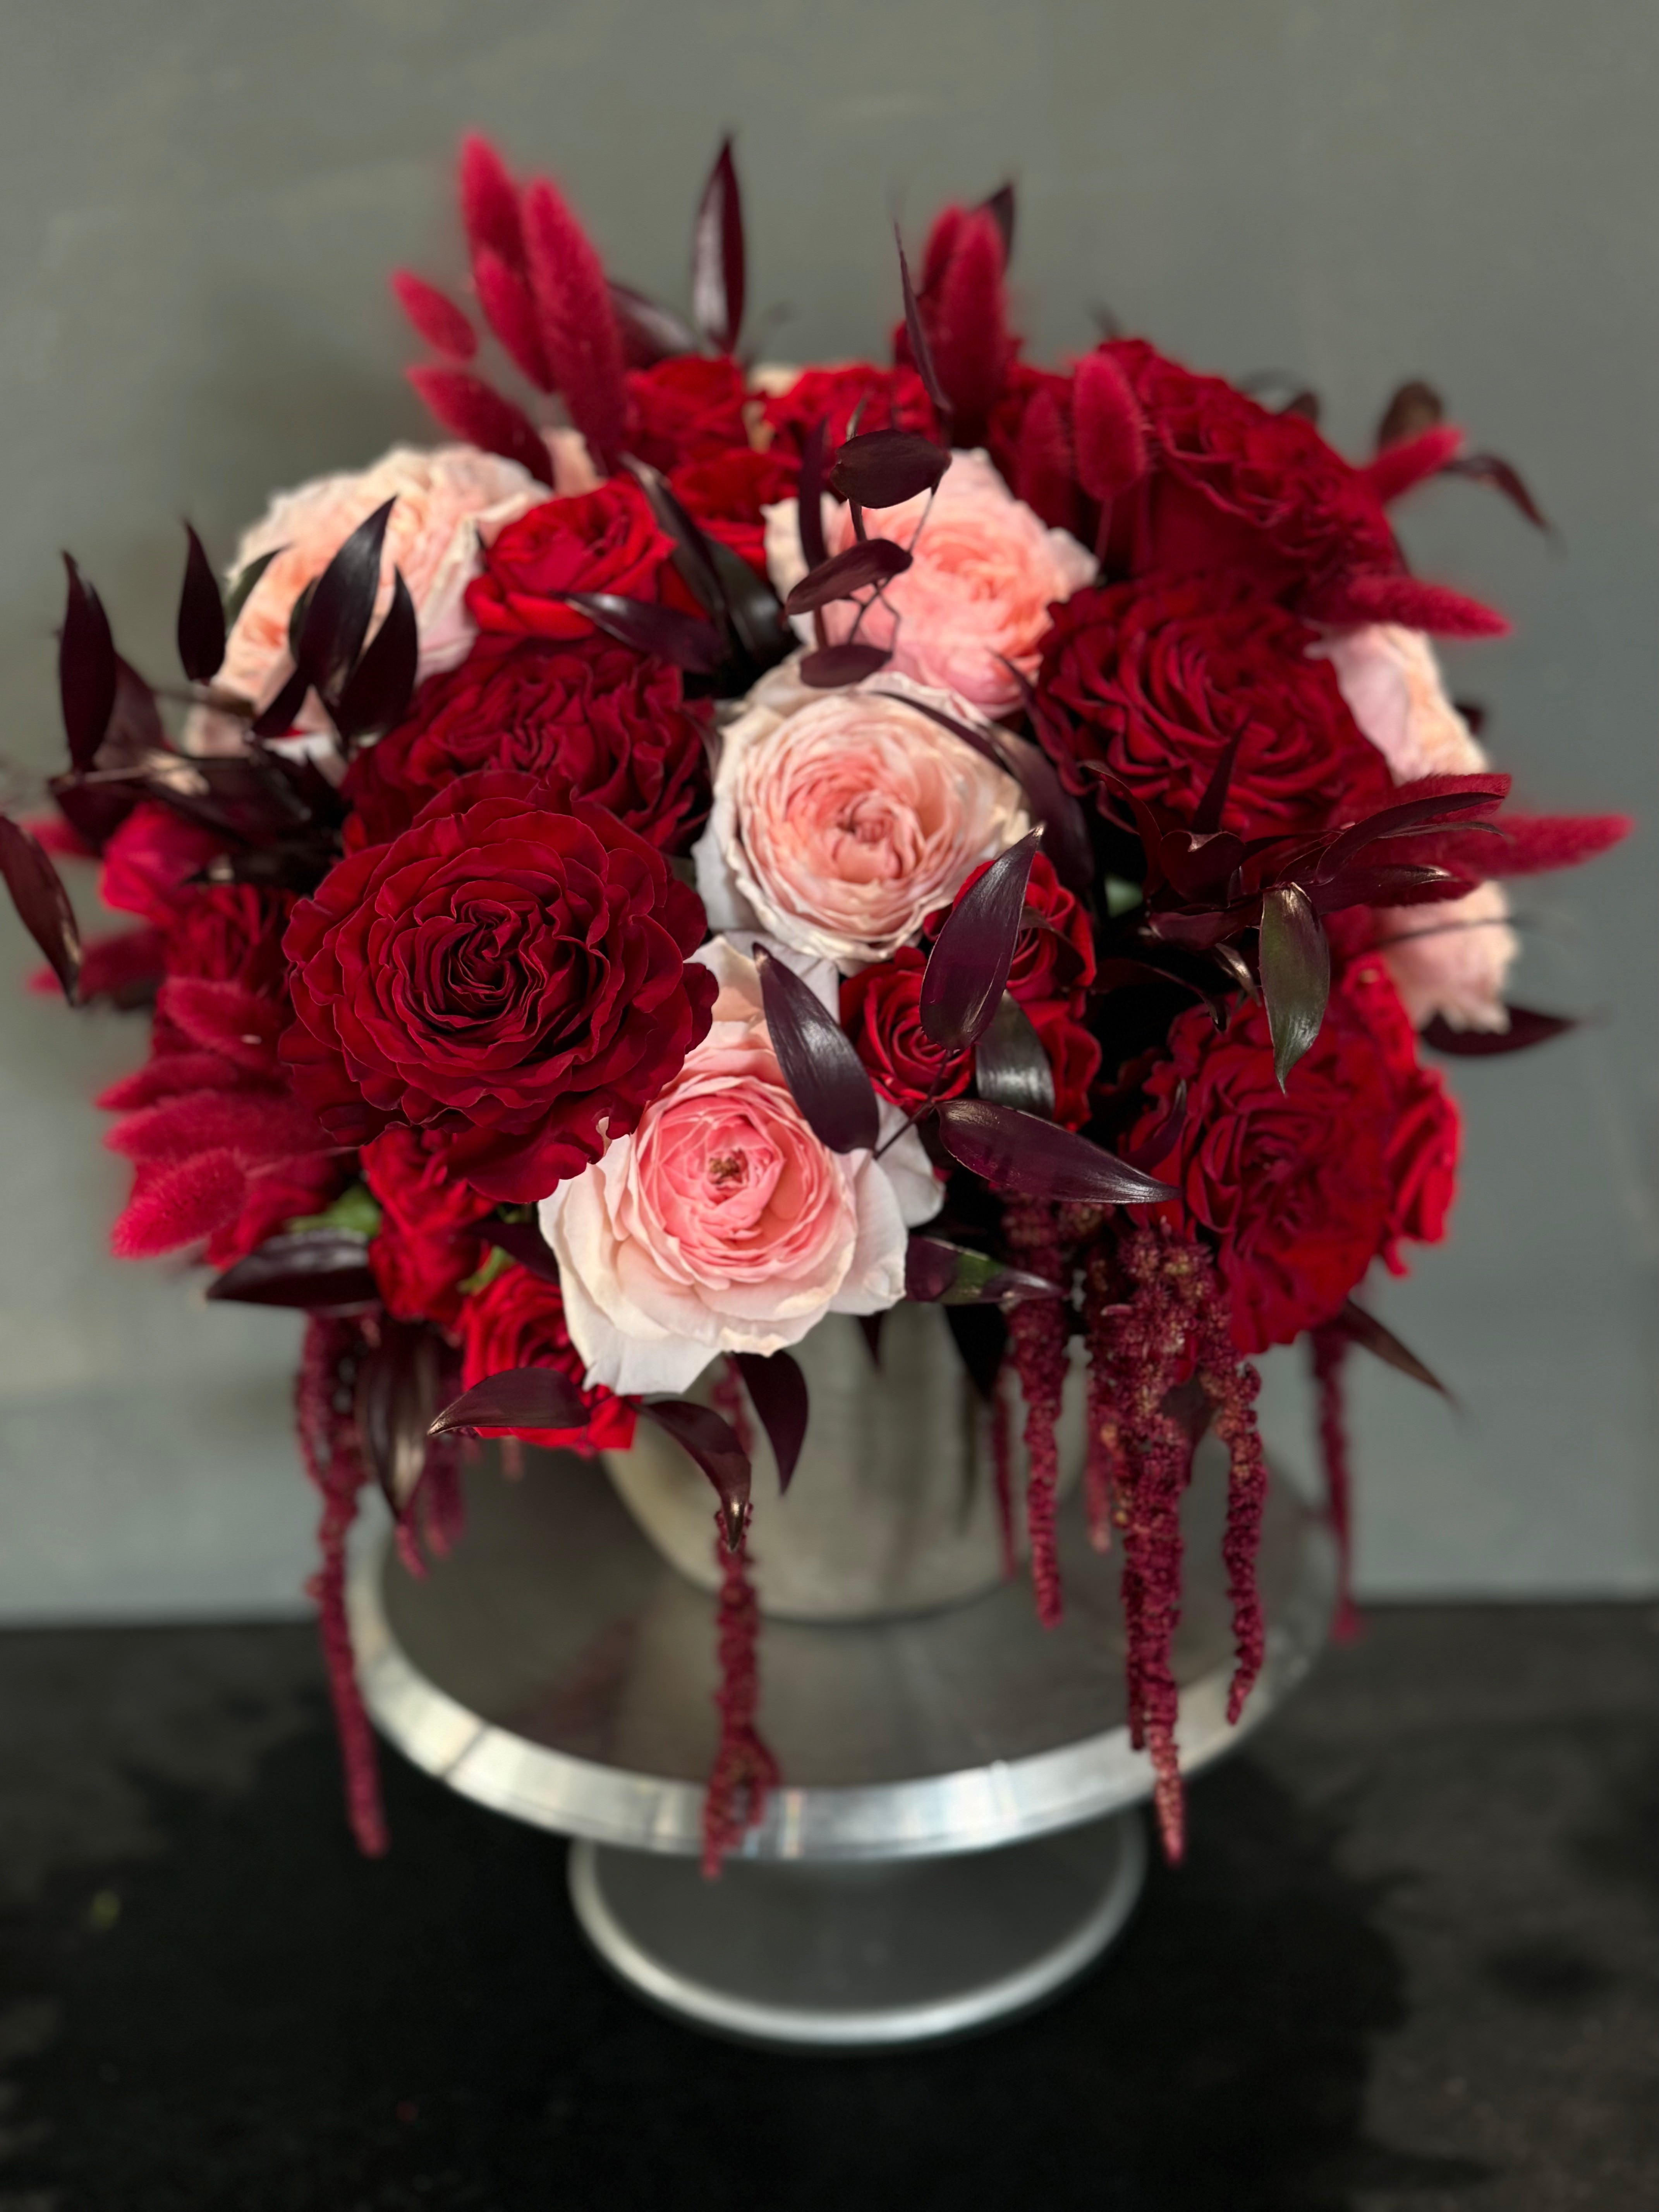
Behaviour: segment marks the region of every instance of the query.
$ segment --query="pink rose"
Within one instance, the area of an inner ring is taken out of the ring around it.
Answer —
[[[989,714],[1016,706],[1020,693],[1004,661],[1035,679],[1049,608],[1094,580],[1097,566],[1092,556],[1066,532],[1046,526],[1033,510],[1012,495],[984,452],[956,452],[930,507],[925,495],[896,507],[866,513],[867,533],[914,545],[914,565],[896,580],[860,623],[860,638],[892,649],[891,668],[922,683],[951,690]],[[768,565],[775,586],[786,594],[805,573],[794,501],[769,510]],[[825,540],[831,556],[854,541],[850,509],[830,503],[825,508]],[[858,611],[850,602],[839,602],[823,611],[827,637],[837,643],[849,635]]]
[[[969,723],[979,720],[959,699],[883,672],[868,683],[830,693],[805,689],[787,663],[757,684],[741,713],[723,733],[709,824],[694,850],[699,887],[714,929],[753,928],[808,954],[853,969],[887,956],[915,934],[932,909],[950,903],[967,873],[1018,840],[1030,825],[1014,780],[912,703],[922,701]]]
[[[541,1226],[558,1260],[567,1326],[586,1364],[586,1382],[627,1395],[686,1389],[720,1351],[771,1352],[798,1342],[825,1314],[883,1311],[902,1297],[907,1228],[933,1217],[943,1195],[913,1130],[883,1153],[833,1154],[811,1133],[787,1088],[769,1042],[755,963],[719,938],[694,957],[712,969],[720,983],[710,1033],[643,1115],[635,1133],[613,1141],[593,1168],[559,1186],[540,1206]],[[791,961],[833,1011],[835,981],[827,963]],[[886,1135],[901,1127],[896,1109],[884,1109]]]
[[[1509,1028],[1509,1013],[1503,997],[1507,974],[1521,947],[1510,921],[1509,902],[1501,884],[1488,880],[1461,899],[1376,912],[1378,948],[1413,1026],[1420,1030],[1438,1016],[1455,1030],[1503,1032]]]
[[[1391,624],[1370,624],[1334,634],[1315,653],[1330,659],[1344,697],[1360,729],[1383,756],[1396,784],[1432,775],[1474,773],[1488,767],[1489,758],[1447,695],[1431,643],[1425,633]]]
[[[463,445],[428,451],[397,447],[365,471],[322,477],[276,495],[264,517],[243,533],[232,567],[233,574],[262,553],[280,548],[246,602],[229,639],[218,684],[264,706],[291,672],[287,628],[295,601],[356,527],[390,497],[397,497],[387,525],[378,613],[390,604],[393,567],[401,568],[414,604],[419,628],[421,679],[461,662],[477,629],[465,605],[465,586],[478,572],[480,550],[506,524],[549,497],[548,489],[519,465]],[[185,738],[189,750],[207,752],[240,749],[240,726],[225,718],[198,711]],[[300,731],[323,731],[327,722],[315,700],[308,700],[295,723]]]

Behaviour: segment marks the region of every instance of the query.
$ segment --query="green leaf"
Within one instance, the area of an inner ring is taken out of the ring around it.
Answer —
[[[283,1225],[285,1231],[293,1232],[313,1229],[329,1229],[361,1236],[366,1240],[375,1237],[381,1226],[381,1210],[363,1182],[353,1183],[323,1212],[289,1219]]]
[[[1316,1039],[1328,998],[1330,981],[1330,945],[1306,893],[1294,883],[1273,887],[1263,895],[1259,946],[1261,979],[1273,1048],[1275,1073],[1282,1091],[1290,1070]]]

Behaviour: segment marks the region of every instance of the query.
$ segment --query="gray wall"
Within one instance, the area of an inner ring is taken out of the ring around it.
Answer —
[[[1085,343],[1094,301],[1201,366],[1291,368],[1326,393],[1334,435],[1357,446],[1401,375],[1432,375],[1481,441],[1522,463],[1565,538],[1558,559],[1496,501],[1464,487],[1430,493],[1407,526],[1423,565],[1510,608],[1516,639],[1459,657],[1458,684],[1492,702],[1493,743],[1533,803],[1659,811],[1654,725],[1659,684],[1659,11],[1626,0],[11,0],[0,84],[1,694],[6,752],[27,768],[53,759],[57,548],[72,546],[100,585],[130,653],[163,672],[182,510],[221,551],[271,486],[368,458],[421,424],[398,379],[405,349],[383,287],[390,264],[457,270],[446,173],[458,132],[478,124],[566,183],[619,275],[676,294],[690,202],[720,130],[739,129],[757,301],[792,307],[774,351],[830,356],[881,344],[895,309],[888,218],[1018,179],[1023,312],[1039,352]],[[1381,1305],[1461,1392],[1462,1417],[1381,1370],[1358,1390],[1362,1580],[1373,1592],[1651,1590],[1659,1581],[1654,1431],[1656,988],[1649,833],[1595,871],[1522,890],[1528,945],[1521,997],[1601,1017],[1586,1033],[1534,1055],[1458,1072],[1469,1158],[1455,1239]],[[283,1421],[295,1327],[279,1316],[210,1311],[176,1268],[118,1269],[101,1252],[123,1182],[88,1097],[143,1049],[137,1027],[14,994],[28,948],[0,921],[0,1610],[10,1614],[216,1611],[291,1603],[303,1571],[309,1509]],[[1275,1373],[1268,1406],[1280,1450],[1304,1455],[1298,1382]]]

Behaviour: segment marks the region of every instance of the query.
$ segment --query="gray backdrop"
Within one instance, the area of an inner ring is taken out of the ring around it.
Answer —
[[[1087,343],[1094,301],[1201,367],[1291,369],[1326,394],[1332,434],[1358,447],[1400,377],[1434,377],[1480,441],[1522,463],[1565,537],[1558,558],[1492,496],[1456,485],[1430,491],[1405,526],[1423,566],[1511,610],[1515,641],[1457,656],[1456,684],[1492,703],[1491,739],[1531,803],[1659,812],[1653,724],[1659,687],[1659,11],[1632,0],[635,0],[11,1],[0,91],[1,690],[6,754],[37,769],[55,757],[52,650],[63,544],[88,567],[132,655],[163,673],[185,511],[221,556],[270,489],[423,433],[398,374],[408,349],[384,288],[391,264],[458,272],[447,172],[459,131],[479,125],[566,184],[619,276],[678,297],[690,204],[720,129],[736,127],[749,195],[754,299],[793,310],[771,350],[830,357],[883,344],[896,308],[889,218],[1018,180],[1020,307],[1039,355]],[[1387,1371],[1364,1373],[1358,1395],[1362,1582],[1371,1591],[1642,1591],[1659,1584],[1653,1401],[1656,980],[1647,836],[1595,870],[1522,888],[1528,946],[1520,997],[1596,1016],[1584,1033],[1533,1055],[1457,1069],[1469,1157],[1455,1242],[1382,1294],[1381,1308],[1462,1394],[1462,1417]],[[125,1171],[100,1146],[91,1091],[142,1054],[139,1025],[17,994],[30,951],[8,915],[0,925],[0,1610],[12,1616],[281,1607],[295,1601],[311,1511],[284,1425],[295,1324],[281,1316],[210,1310],[177,1267],[118,1268],[102,1255]],[[1282,1453],[1305,1457],[1299,1377],[1272,1376],[1269,1419]]]

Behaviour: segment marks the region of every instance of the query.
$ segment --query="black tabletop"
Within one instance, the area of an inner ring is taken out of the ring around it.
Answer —
[[[344,1839],[319,1668],[308,1632],[291,1626],[23,1632],[0,1636],[0,2212],[395,2212],[405,2208],[738,2208],[755,2212],[1020,2206],[1095,2212],[1528,2212],[1659,2208],[1659,1609],[1607,1607],[1382,1609],[1237,1759],[1195,1784],[1188,1865],[1155,1872],[1132,1929],[1088,1980],[1040,2015],[979,2040],[899,2057],[825,2060],[771,2056],[708,2041],[641,2008],[586,1954],[565,1901],[560,1845],[461,1802],[387,1755],[392,1856],[364,1864]]]

